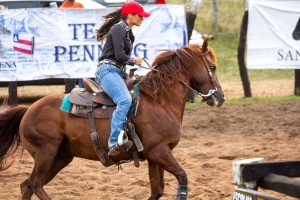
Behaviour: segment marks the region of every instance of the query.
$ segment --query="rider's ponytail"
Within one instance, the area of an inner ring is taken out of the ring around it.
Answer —
[[[105,21],[101,27],[97,30],[97,39],[98,41],[102,41],[107,35],[110,29],[113,25],[117,23],[122,19],[126,19],[127,15],[121,15],[121,9],[119,9],[115,11],[110,13],[103,17],[105,20]]]

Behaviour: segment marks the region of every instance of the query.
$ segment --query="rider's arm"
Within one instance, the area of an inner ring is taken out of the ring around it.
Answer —
[[[123,26],[117,25],[118,26],[113,26],[111,32],[114,49],[114,52],[117,63],[118,62],[121,64],[125,64],[134,65],[135,63],[135,59],[126,54],[125,49],[125,40],[129,40],[126,37],[126,32]]]

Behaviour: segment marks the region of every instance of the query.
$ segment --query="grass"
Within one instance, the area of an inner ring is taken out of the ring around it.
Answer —
[[[261,97],[243,98],[239,98],[227,99],[224,104],[225,105],[237,105],[244,104],[263,103],[267,104],[272,103],[279,103],[295,101],[300,101],[300,96],[280,96],[276,97]],[[194,110],[195,108],[200,106],[201,107],[207,106],[206,103],[202,103],[200,99],[198,97],[195,102],[196,103],[187,103],[186,105],[186,109],[189,110]]]
[[[237,50],[239,38],[240,27],[245,8],[245,4],[243,0],[218,0],[218,21],[219,19],[218,28],[218,32],[215,39],[209,42],[211,46],[215,49],[218,59],[218,76],[221,81],[240,81],[240,78],[237,60]],[[212,4],[212,0],[202,0],[201,6],[199,10],[195,24],[195,29],[201,33],[214,34],[214,22]],[[276,81],[278,79],[294,79],[294,70],[248,70],[250,81],[258,81],[267,79]],[[185,2],[182,0],[167,0],[168,3],[182,4]]]

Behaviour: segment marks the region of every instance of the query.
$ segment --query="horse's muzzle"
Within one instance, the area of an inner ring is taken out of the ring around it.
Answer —
[[[209,98],[206,99],[208,105],[218,107],[220,107],[225,101],[224,95],[217,91],[216,92],[212,94]]]

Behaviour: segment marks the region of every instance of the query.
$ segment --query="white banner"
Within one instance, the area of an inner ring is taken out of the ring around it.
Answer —
[[[247,39],[247,67],[253,69],[300,69],[300,0],[249,0],[249,19]]]
[[[97,65],[97,61],[102,52],[104,43],[96,42],[95,33],[103,22],[102,16],[111,11],[106,9],[67,9],[63,10],[57,9],[17,9],[0,11],[0,81],[12,81],[33,80],[49,78],[69,78],[94,77]],[[175,5],[167,5],[160,6],[157,5],[153,6],[146,6],[145,9],[152,13],[150,17],[144,20],[141,27],[134,27],[133,31],[136,39],[134,45],[132,56],[140,56],[146,58],[151,62],[159,52],[158,51],[164,49],[176,49],[186,44],[186,26],[184,10],[183,6]]]

